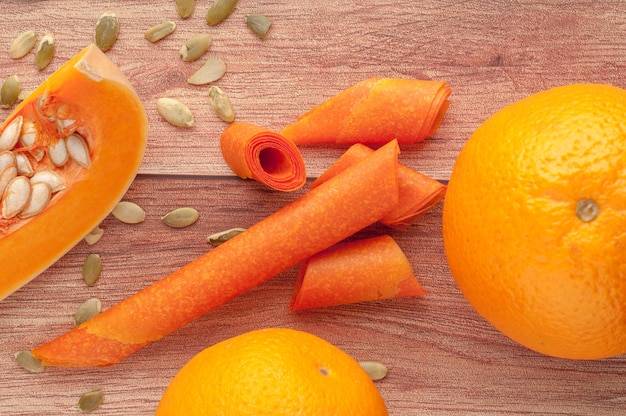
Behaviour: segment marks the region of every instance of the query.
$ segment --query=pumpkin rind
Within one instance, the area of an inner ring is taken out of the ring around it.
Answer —
[[[80,125],[88,144],[92,165],[86,169],[74,163],[61,171],[67,182],[66,188],[55,195],[47,208],[37,215],[10,226],[7,232],[0,232],[0,301],[30,281],[49,267],[79,242],[107,216],[124,195],[135,177],[142,161],[146,145],[148,124],[144,107],[129,81],[114,63],[94,45],[90,45],[64,64],[24,100],[0,126],[0,131],[20,114],[25,119],[42,118],[38,107],[42,96],[50,103],[67,105],[76,112],[72,115]]]

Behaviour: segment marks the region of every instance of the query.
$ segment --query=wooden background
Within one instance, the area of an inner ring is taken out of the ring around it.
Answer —
[[[198,0],[194,15],[185,21],[175,14],[174,0],[99,1],[95,0],[3,0],[0,6],[0,79],[18,73],[25,89],[31,89],[92,40],[95,22],[100,14],[110,9],[120,16],[121,34],[108,55],[128,76],[144,102],[151,125],[145,161],[126,198],[146,208],[147,221],[132,227],[107,218],[104,237],[96,246],[79,245],[32,282],[0,303],[0,415],[78,415],[77,400],[84,391],[103,389],[106,400],[94,415],[151,415],[170,379],[193,355],[215,342],[254,329],[272,326],[290,327],[307,331],[329,340],[359,360],[378,360],[390,367],[387,378],[377,383],[392,415],[626,415],[626,356],[596,361],[568,361],[537,355],[500,335],[474,312],[457,289],[447,267],[441,241],[441,204],[406,232],[390,232],[406,252],[428,294],[424,298],[368,303],[293,314],[287,310],[297,270],[290,270],[111,367],[100,369],[49,369],[38,375],[16,366],[12,353],[40,344],[70,329],[75,308],[87,298],[98,297],[105,309],[211,249],[205,236],[230,227],[248,227],[305,192],[277,193],[254,182],[237,179],[222,160],[217,140],[225,126],[208,107],[207,88],[187,85],[186,79],[201,64],[180,62],[177,50],[189,36],[208,31],[214,38],[209,54],[224,59],[228,72],[217,84],[231,96],[239,119],[278,130],[305,111],[348,86],[370,76],[447,80],[453,91],[452,103],[437,135],[422,144],[402,149],[401,161],[437,179],[447,181],[457,154],[472,131],[494,111],[513,101],[546,88],[576,82],[600,82],[626,87],[626,3],[622,1],[572,1],[332,0],[241,0],[229,19],[216,27],[208,27],[203,19],[211,1]],[[32,53],[19,61],[10,60],[6,52],[14,36],[25,30],[54,33],[58,50],[52,64],[41,73],[34,68]],[[196,127],[186,130],[172,127],[157,116],[155,100],[166,95],[184,101],[196,115]],[[302,148],[310,179],[317,177],[345,148]],[[161,224],[160,216],[178,206],[194,206],[202,218],[190,229],[172,230]],[[97,286],[88,289],[81,280],[81,264],[88,253],[99,252],[105,265]],[[264,42],[250,33],[242,20],[247,13],[263,13],[275,21]],[[146,29],[167,19],[179,24],[171,36],[154,45],[142,38]],[[386,232],[376,226],[365,233]]]

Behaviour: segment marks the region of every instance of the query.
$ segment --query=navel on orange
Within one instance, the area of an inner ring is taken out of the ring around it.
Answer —
[[[249,332],[218,343],[202,351],[185,364],[168,386],[157,408],[156,415],[265,416],[297,415],[302,416],[324,415],[347,416],[379,416],[388,414],[382,398],[373,382],[355,360],[337,347],[322,339],[306,332],[287,329],[269,328]]]
[[[551,356],[574,359],[598,359],[626,353],[626,91],[616,87],[598,84],[577,84],[553,88],[527,97],[500,110],[478,128],[464,146],[454,166],[444,204],[443,221],[444,245],[451,272],[463,294],[480,315],[508,337],[533,350]]]

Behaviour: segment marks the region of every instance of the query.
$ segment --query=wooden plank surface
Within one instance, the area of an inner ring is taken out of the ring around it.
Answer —
[[[510,414],[573,415],[621,415],[626,413],[626,357],[594,361],[558,360],[533,353],[503,337],[474,312],[457,289],[447,267],[441,241],[441,205],[407,231],[391,233],[409,257],[428,295],[422,298],[370,303],[298,313],[287,311],[297,269],[290,270],[180,330],[143,349],[116,366],[102,369],[50,369],[40,374],[27,373],[16,365],[12,354],[55,337],[70,328],[75,307],[88,298],[97,296],[106,308],[209,250],[206,235],[231,227],[247,227],[302,194],[273,192],[254,182],[236,179],[221,158],[217,139],[225,126],[209,108],[206,87],[192,87],[184,81],[201,63],[181,63],[177,49],[189,36],[206,31],[214,36],[210,54],[227,62],[227,75],[216,83],[231,95],[239,119],[278,130],[307,109],[368,76],[445,79],[453,89],[452,104],[437,135],[421,144],[402,149],[401,162],[443,181],[447,180],[458,152],[471,132],[495,110],[528,94],[557,85],[579,82],[601,82],[626,87],[626,15],[623,1],[452,1],[376,0],[361,2],[346,0],[240,1],[233,15],[218,27],[208,27],[203,19],[210,1],[198,1],[195,15],[185,20],[178,18],[172,1],[4,0],[0,6],[0,79],[18,73],[26,89],[32,88],[91,41],[98,15],[110,9],[119,15],[122,28],[117,44],[107,53],[129,77],[146,106],[150,122],[149,144],[141,171],[126,198],[142,205],[149,215],[143,224],[129,227],[110,218],[104,222],[105,236],[96,246],[79,245],[31,283],[0,303],[0,415],[78,415],[77,400],[83,392],[100,387],[106,394],[105,402],[94,415],[151,415],[171,377],[193,355],[213,343],[246,331],[269,326],[283,326],[306,330],[329,340],[358,359],[382,361],[389,366],[389,377],[377,383],[392,415],[497,415]],[[54,33],[58,49],[51,66],[41,72],[35,70],[32,54],[15,62],[4,53],[16,35],[26,29]],[[196,117],[196,126],[188,130],[176,129],[159,119],[154,101],[163,95],[177,98],[189,105]],[[343,147],[302,148],[310,179],[316,177],[342,153]],[[158,219],[171,208],[188,205],[199,209],[202,218],[189,229],[171,230]],[[80,278],[81,263],[90,251],[101,254],[105,267],[97,286],[88,289]],[[270,35],[262,42],[247,29],[242,18],[249,13],[263,13],[274,20]],[[173,35],[154,45],[142,38],[146,28],[167,19],[179,24]],[[362,233],[375,235],[389,230],[374,226]]]

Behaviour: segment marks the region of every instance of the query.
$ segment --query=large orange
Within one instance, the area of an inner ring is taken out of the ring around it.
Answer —
[[[309,333],[290,329],[269,328],[245,333],[208,347],[190,360],[171,381],[160,402],[156,412],[157,416],[169,415],[256,416],[312,416],[317,415],[352,416],[380,416],[388,414],[382,398],[376,387],[357,361],[337,347],[322,339]]]
[[[626,91],[616,87],[598,84],[577,84],[553,88],[527,97],[500,110],[480,126],[468,140],[455,163],[444,203],[443,220],[444,244],[451,272],[463,294],[480,315],[508,337],[535,351],[551,356],[574,359],[597,359],[626,353]]]

